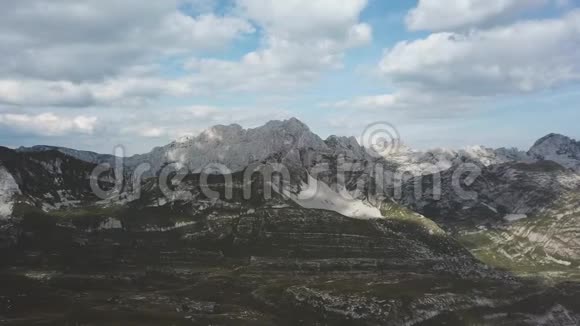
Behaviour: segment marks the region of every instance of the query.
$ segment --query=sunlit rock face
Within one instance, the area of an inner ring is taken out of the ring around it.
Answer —
[[[0,219],[4,219],[9,218],[12,214],[14,204],[15,196],[20,194],[20,190],[13,176],[9,173],[7,169],[0,164]]]
[[[220,163],[233,172],[242,170],[250,164],[263,161],[275,154],[280,155],[291,161],[300,159],[299,154],[301,150],[326,150],[327,146],[322,139],[310,131],[308,127],[297,119],[292,119],[283,121],[272,121],[260,127],[252,129],[244,129],[237,124],[226,126],[220,125],[207,129],[198,136],[172,143],[166,146],[157,148],[147,154],[135,156],[127,159],[126,164],[131,167],[136,166],[144,162],[151,163],[153,170],[157,170],[168,163],[175,162],[179,163],[193,171],[197,172],[210,163]]]

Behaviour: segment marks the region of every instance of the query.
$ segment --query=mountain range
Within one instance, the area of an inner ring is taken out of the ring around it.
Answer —
[[[400,325],[458,323],[467,319],[485,324],[576,325],[580,320],[577,285],[561,283],[577,278],[580,265],[580,143],[563,135],[551,134],[540,139],[527,151],[476,146],[458,150],[440,149],[417,151],[402,147],[379,158],[352,137],[319,137],[298,119],[270,122],[255,129],[243,129],[240,125],[215,126],[194,137],[182,139],[144,154],[124,157],[50,146],[10,149],[0,147],[0,247],[8,254],[2,264],[11,268],[8,275],[45,296],[48,286],[64,292],[81,273],[113,293],[114,282],[96,281],[94,276],[112,275],[110,270],[142,280],[152,281],[150,274],[141,275],[134,270],[155,270],[165,286],[177,286],[179,280],[191,282],[197,294],[212,286],[226,292],[219,296],[203,295],[185,300],[183,295],[148,291],[145,295],[153,310],[178,306],[176,318],[223,324],[245,322],[302,324],[325,323]],[[151,312],[136,307],[135,288],[119,280],[128,291],[114,300],[115,310],[150,316]],[[265,163],[287,167],[290,179],[276,184],[253,172]],[[42,276],[40,282],[29,284],[31,267],[60,271]],[[175,171],[168,174],[170,189],[162,187],[158,181],[171,165]],[[94,298],[80,298],[74,303],[84,307],[94,306]],[[99,197],[92,188],[95,183],[109,191],[106,198]],[[458,171],[467,165],[478,172],[471,179]],[[219,164],[223,174],[204,174],[207,167]],[[54,322],[78,321],[78,317],[60,314]],[[131,177],[146,164],[147,168],[137,185]],[[535,278],[548,275],[553,283],[548,286]],[[108,164],[96,178],[93,172],[99,164]],[[114,187],[120,172],[125,179],[118,189]],[[5,313],[15,320],[23,317],[12,310]],[[177,183],[177,170],[188,170]],[[76,273],[62,273],[63,264]],[[36,303],[24,300],[22,306],[31,307]],[[0,317],[7,305],[0,302]],[[190,273],[193,263],[200,273]],[[17,291],[7,297],[16,301]],[[114,169],[121,161],[123,171]]]
[[[307,149],[316,152],[340,151],[354,159],[371,160],[366,151],[354,137],[329,136],[325,141],[315,134],[303,123],[297,119],[293,118],[285,121],[271,121],[260,127],[247,130],[236,124],[227,126],[219,125],[209,128],[196,137],[186,137],[162,147],[154,148],[151,152],[124,158],[124,164],[130,167],[145,162],[151,163],[155,170],[170,162],[179,162],[186,163],[194,170],[212,162],[218,162],[224,164],[233,171],[241,170],[253,162],[266,160],[272,155]],[[453,162],[469,160],[481,163],[486,166],[514,161],[528,162],[542,160],[549,160],[576,171],[580,170],[578,163],[580,159],[580,142],[559,134],[550,134],[541,138],[527,151],[522,151],[515,148],[504,148],[494,149],[481,146],[473,146],[458,150],[440,148],[426,151],[418,151],[403,147],[387,155],[384,159],[412,169],[419,169],[423,163],[438,165],[444,170],[452,166]],[[21,152],[42,152],[54,150],[90,163],[113,163],[115,155],[97,153],[60,147],[39,145],[31,147],[21,147],[15,150]]]

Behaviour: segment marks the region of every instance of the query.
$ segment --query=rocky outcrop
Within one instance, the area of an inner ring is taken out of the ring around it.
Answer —
[[[552,161],[539,161],[531,163],[509,163],[486,167],[481,167],[481,174],[470,185],[460,184],[461,192],[457,191],[457,185],[453,185],[453,170],[441,173],[441,199],[436,201],[428,191],[422,198],[416,198],[414,193],[415,179],[406,185],[402,203],[436,221],[443,227],[455,233],[457,237],[481,259],[491,265],[509,269],[527,272],[539,268],[552,268],[564,273],[575,272],[580,261],[580,246],[577,240],[580,230],[577,226],[580,222],[580,208],[578,204],[578,196],[580,192],[580,175]],[[434,180],[432,175],[422,178],[423,187],[429,190]]]
[[[16,199],[15,197],[21,194],[19,187],[14,178],[11,174],[5,167],[0,164],[0,219],[4,219],[9,218],[12,214],[14,206]]]
[[[198,172],[209,163],[221,163],[232,172],[240,171],[252,163],[261,162],[276,154],[291,159],[298,156],[299,150],[323,150],[327,148],[323,140],[310,131],[308,127],[297,119],[292,119],[284,121],[272,121],[261,127],[247,130],[238,125],[223,126],[221,125],[215,126],[204,131],[199,136],[172,143],[166,146],[157,148],[147,154],[134,156],[126,159],[125,164],[130,167],[135,167],[142,163],[150,163],[153,171],[157,171],[166,164],[176,162],[188,167],[191,171]]]
[[[530,149],[528,153],[532,158],[543,160],[550,160],[575,171],[580,173],[580,143],[568,137],[558,134],[554,134],[552,133],[538,140]]]
[[[0,194],[0,202],[5,211],[11,213],[16,203],[23,203],[46,210],[86,205],[99,200],[93,192],[90,185],[91,174],[95,165],[77,159],[57,151],[37,152],[19,152],[6,148],[0,147],[0,186],[2,190]],[[112,178],[112,171],[101,175],[103,183]]]
[[[62,147],[41,145],[29,147],[19,147],[16,151],[23,153],[38,153],[52,151],[56,151],[61,153],[75,158],[82,161],[94,164],[99,164],[104,163],[113,164],[117,158],[115,156],[108,154],[101,154],[93,152],[87,151],[78,150],[69,148]]]
[[[405,186],[401,202],[415,210],[447,226],[464,223],[465,225],[478,226],[490,223],[510,221],[510,216],[534,216],[542,214],[548,214],[551,210],[559,207],[558,200],[567,195],[580,192],[580,176],[552,161],[538,161],[529,163],[508,163],[486,167],[482,166],[478,167],[479,171],[470,184],[465,184],[466,178],[460,178],[454,169],[442,172],[438,177],[441,181],[441,190],[440,199],[435,198],[432,192],[427,190],[433,189],[433,183],[436,178],[432,175],[422,177],[408,182]],[[415,184],[418,180],[426,191],[417,199],[415,192]],[[454,186],[454,179],[458,182]]]

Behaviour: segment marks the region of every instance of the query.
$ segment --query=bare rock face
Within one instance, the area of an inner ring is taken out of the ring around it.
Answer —
[[[296,118],[284,121],[272,121],[261,127],[247,130],[238,125],[222,126],[215,126],[206,130],[196,137],[177,142],[158,148],[147,154],[135,156],[127,159],[126,164],[132,167],[144,162],[151,163],[154,171],[158,170],[167,163],[177,162],[196,172],[210,163],[220,163],[233,172],[241,171],[250,164],[263,161],[275,154],[291,157],[301,150],[323,150],[327,148],[323,140],[309,130],[310,129]]]
[[[552,161],[539,161],[530,163],[508,163],[482,168],[482,174],[469,185],[462,185],[463,189],[470,193],[471,198],[463,198],[452,184],[452,170],[441,174],[442,195],[440,200],[436,200],[428,193],[420,198],[416,198],[413,192],[415,180],[408,182],[402,202],[406,205],[439,223],[443,227],[452,232],[481,259],[492,265],[512,270],[525,271],[541,269],[550,269],[557,270],[565,275],[570,273],[574,274],[580,264],[580,245],[578,241],[580,231],[577,227],[580,223],[580,209],[578,198],[580,191],[580,175]],[[427,176],[421,179],[426,190],[432,187],[433,176]]]
[[[363,160],[369,158],[366,152],[364,147],[359,144],[355,137],[347,137],[329,136],[325,141],[326,145],[336,154],[342,154],[345,158],[353,160]]]
[[[9,218],[12,214],[14,204],[15,200],[15,196],[19,195],[20,191],[19,187],[14,178],[6,168],[0,165],[0,219],[4,219]]]
[[[422,197],[416,198],[414,188],[416,180],[409,181],[405,187],[402,202],[416,210],[425,214],[444,224],[460,223],[464,222],[476,226],[495,221],[502,222],[509,215],[537,215],[556,207],[558,199],[569,194],[577,193],[580,188],[580,176],[556,163],[551,161],[539,161],[528,163],[508,163],[479,168],[481,172],[469,185],[465,184],[453,185],[455,169],[451,169],[440,174],[441,184],[441,199],[434,198],[432,192],[425,192]],[[418,178],[422,184],[422,189],[428,190],[433,188],[434,176],[430,175]],[[455,175],[458,182],[462,180]]]
[[[550,134],[538,140],[530,149],[528,153],[531,156],[537,159],[544,160],[550,160],[575,171],[580,173],[580,143],[568,137],[557,134]]]

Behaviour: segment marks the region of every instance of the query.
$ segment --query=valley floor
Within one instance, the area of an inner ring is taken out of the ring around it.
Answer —
[[[48,247],[36,239],[17,248],[3,250],[0,274],[0,324],[5,325],[577,325],[580,309],[580,283],[572,282],[549,286],[529,280],[525,281],[475,265],[467,258],[410,259],[403,257],[357,254],[364,246],[370,253],[374,252],[365,241],[373,229],[366,229],[373,221],[336,220],[332,227],[347,223],[352,232],[338,236],[328,233],[323,242],[319,236],[326,225],[324,216],[308,225],[312,231],[299,234],[288,229],[301,224],[294,221],[285,226],[283,219],[262,224],[262,229],[279,232],[276,238],[288,240],[270,242],[271,251],[253,250],[234,252],[227,246],[204,247],[198,243],[184,241],[184,235],[200,231],[191,226],[165,232],[128,232],[117,230],[72,234],[75,245]],[[71,236],[65,233],[52,235],[63,239]],[[359,241],[352,243],[347,239],[357,237]]]

